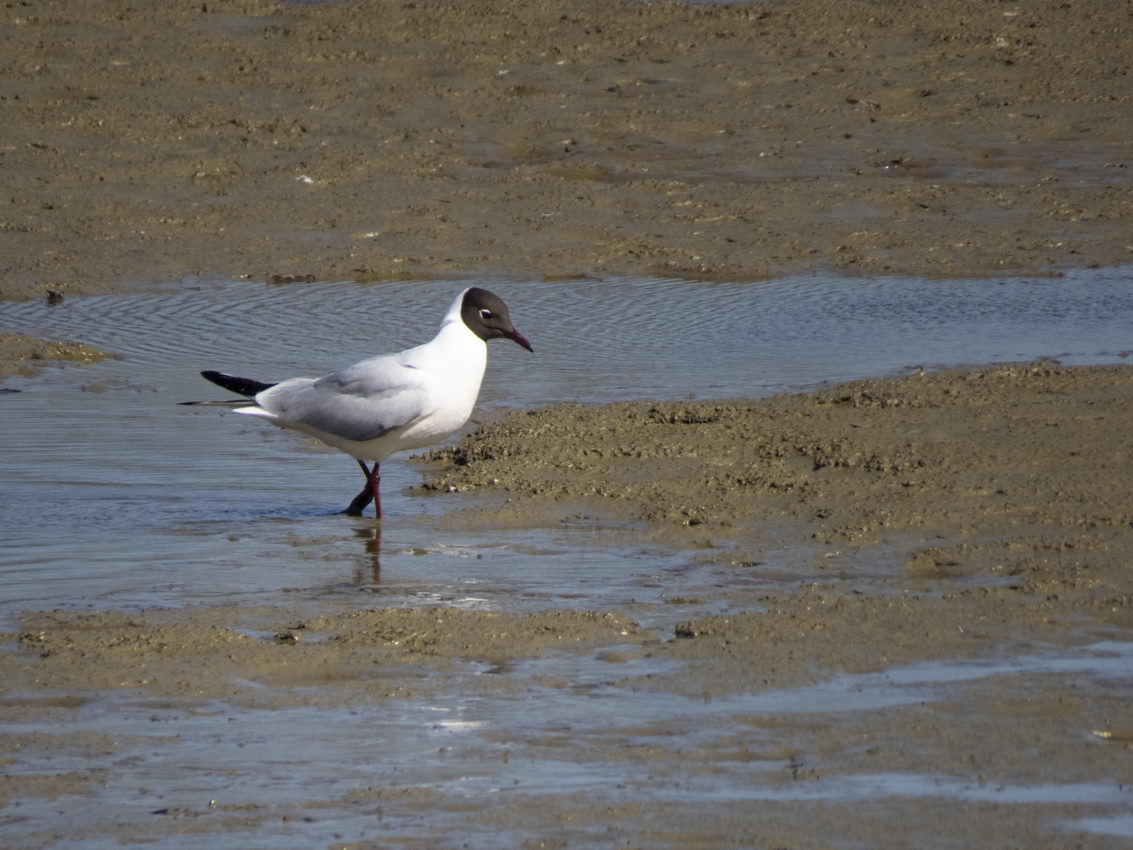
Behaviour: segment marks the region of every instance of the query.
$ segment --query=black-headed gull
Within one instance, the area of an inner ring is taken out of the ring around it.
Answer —
[[[378,517],[382,516],[379,488],[379,467],[392,453],[420,448],[442,441],[463,426],[474,408],[487,362],[486,341],[506,337],[531,352],[533,347],[512,325],[507,306],[497,295],[476,286],[459,293],[444,316],[436,336],[430,342],[398,353],[374,356],[319,378],[293,378],[272,384],[210,371],[200,372],[205,379],[246,398],[239,401],[219,402],[239,413],[262,417],[281,427],[302,431],[355,458],[366,477],[366,485],[344,512],[357,517],[373,499]],[[219,404],[215,402],[188,402],[184,404]]]

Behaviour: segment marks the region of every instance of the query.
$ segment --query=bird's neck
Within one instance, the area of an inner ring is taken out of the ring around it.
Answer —
[[[464,360],[471,369],[483,370],[486,364],[487,348],[485,341],[469,330],[463,321],[459,320],[443,322],[436,336],[430,344],[430,347],[442,352],[444,357],[450,361],[457,359]]]

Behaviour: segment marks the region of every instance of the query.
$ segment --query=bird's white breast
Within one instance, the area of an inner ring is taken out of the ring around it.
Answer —
[[[471,414],[477,400],[487,361],[487,348],[485,342],[473,334],[460,322],[451,322],[443,325],[437,336],[430,343],[402,353],[402,363],[428,376],[423,407],[424,415],[402,433],[399,439],[399,448],[419,448],[442,440],[463,426]]]

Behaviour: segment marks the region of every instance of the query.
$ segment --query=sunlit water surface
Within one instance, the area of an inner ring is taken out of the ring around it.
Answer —
[[[204,367],[271,381],[298,374],[318,375],[367,355],[396,350],[430,338],[443,310],[465,283],[440,281],[374,284],[338,283],[280,286],[244,282],[175,284],[153,294],[72,298],[52,308],[37,302],[0,304],[0,328],[92,343],[121,356],[92,366],[52,370],[31,381],[8,381],[19,392],[0,396],[0,447],[5,481],[0,507],[6,540],[0,556],[0,617],[43,606],[120,606],[251,600],[342,599],[373,580],[375,524],[334,515],[360,487],[361,477],[352,460],[283,431],[215,409],[178,407],[177,401],[225,396],[196,375]],[[543,282],[481,281],[509,301],[516,324],[535,344],[534,356],[505,341],[492,343],[481,408],[621,400],[750,397],[923,367],[1053,357],[1067,363],[1121,362],[1133,341],[1133,280],[1127,270],[1104,270],[1053,278],[952,281],[802,277],[752,284],[648,280]],[[382,595],[508,606],[523,598],[565,597],[574,605],[617,605],[658,595],[641,581],[682,560],[674,555],[605,546],[589,528],[446,534],[435,520],[460,497],[421,498],[404,492],[422,479],[422,468],[395,458],[382,468],[387,519],[380,548]]]

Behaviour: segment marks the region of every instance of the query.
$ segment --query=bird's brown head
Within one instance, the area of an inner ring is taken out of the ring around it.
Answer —
[[[498,338],[509,339],[532,353],[533,348],[526,338],[515,329],[511,321],[509,311],[504,301],[488,290],[473,286],[465,292],[461,308],[461,317],[465,325],[475,334],[485,341]]]

